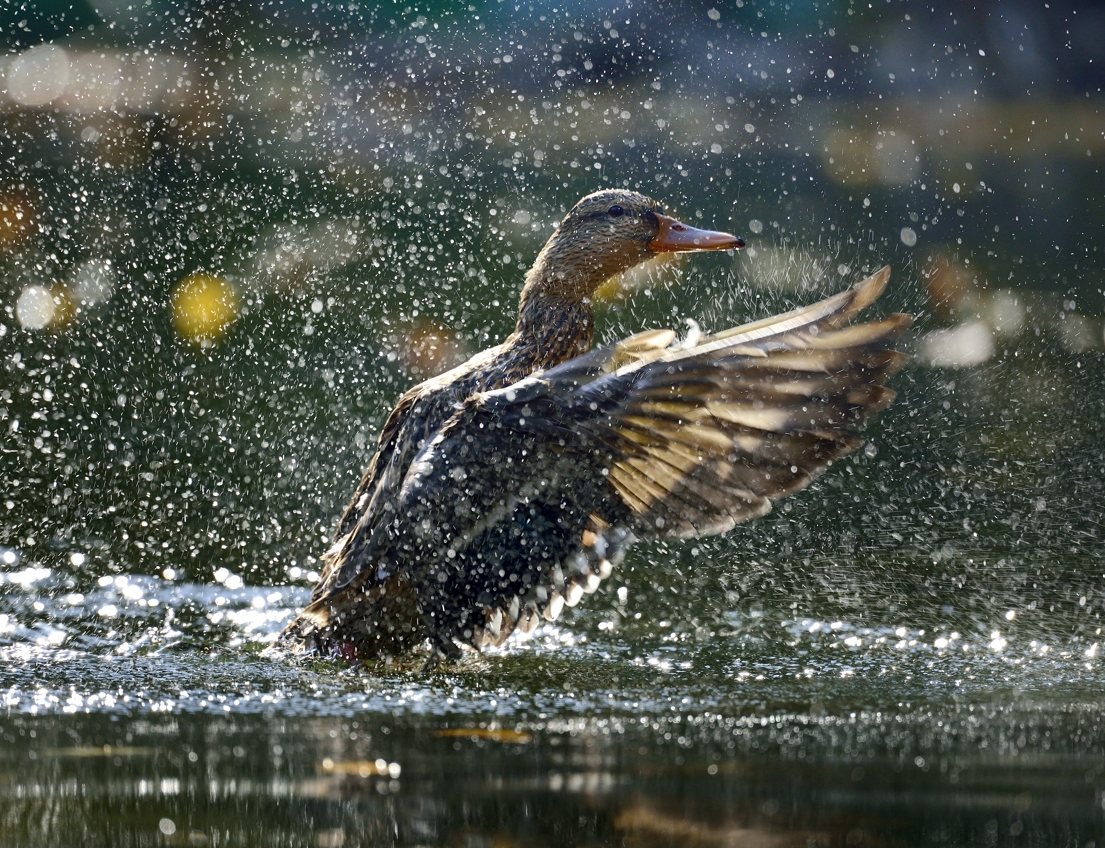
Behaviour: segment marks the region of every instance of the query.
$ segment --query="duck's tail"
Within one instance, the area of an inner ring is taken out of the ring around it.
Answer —
[[[356,585],[312,600],[282,632],[277,641],[278,646],[294,654],[370,658],[398,655],[421,642],[426,635],[417,599],[408,580],[393,576],[383,583],[366,588]]]
[[[328,604],[323,600],[315,600],[302,610],[291,623],[286,626],[277,639],[277,646],[296,654],[329,653],[324,647],[330,641],[324,637],[331,629],[331,612]]]

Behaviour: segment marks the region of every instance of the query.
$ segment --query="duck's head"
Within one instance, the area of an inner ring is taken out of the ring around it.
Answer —
[[[697,229],[666,215],[661,204],[642,194],[626,190],[604,190],[586,196],[569,211],[545,245],[527,276],[525,298],[540,295],[576,302],[589,297],[606,280],[662,253],[741,248],[745,242],[729,233]]]

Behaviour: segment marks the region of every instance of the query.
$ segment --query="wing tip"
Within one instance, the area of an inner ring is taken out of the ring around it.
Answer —
[[[841,326],[878,299],[884,292],[891,274],[891,266],[885,265],[874,273],[854,284],[849,291],[850,297],[836,315],[836,320],[831,321],[832,325]]]
[[[859,310],[864,308],[883,294],[891,274],[891,265],[886,265],[853,286],[855,294],[854,302]]]

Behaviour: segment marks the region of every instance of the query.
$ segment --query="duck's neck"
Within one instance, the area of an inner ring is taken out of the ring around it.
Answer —
[[[594,326],[592,309],[589,300],[567,300],[528,285],[523,291],[516,328],[509,341],[509,346],[532,361],[534,368],[548,368],[586,352],[591,348]]]
[[[589,295],[611,273],[604,268],[605,252],[581,251],[575,241],[558,228],[542,249],[528,273],[522,290],[516,327],[507,345],[523,358],[531,370],[551,367],[588,351],[592,345],[594,325]]]

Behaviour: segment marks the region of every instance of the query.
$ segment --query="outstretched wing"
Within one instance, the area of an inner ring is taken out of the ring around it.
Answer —
[[[621,456],[609,470],[610,485],[630,514],[611,509],[611,523],[623,522],[637,535],[695,536],[723,532],[770,509],[770,502],[804,487],[832,461],[862,444],[854,429],[895,397],[883,383],[904,364],[905,357],[890,347],[910,321],[909,315],[895,315],[868,323],[848,325],[848,321],[882,293],[890,272],[886,267],[850,290],[815,305],[708,337],[692,348],[670,352],[648,361],[624,366],[612,377],[580,388],[577,393],[587,397],[609,395],[605,415],[586,417],[579,425]]]
[[[905,360],[890,347],[911,319],[903,314],[852,326],[847,321],[882,292],[889,274],[885,268],[848,291],[813,306],[702,339],[692,347],[667,347],[669,338],[656,334],[605,347],[506,388],[471,398],[413,463],[402,488],[400,521],[389,528],[393,545],[405,546],[422,607],[436,618],[440,633],[477,642],[485,635],[496,641],[517,622],[534,624],[539,611],[551,618],[610,572],[605,548],[621,546],[629,536],[715,534],[769,510],[771,501],[802,488],[836,458],[860,445],[854,428],[895,396],[882,384]]]

